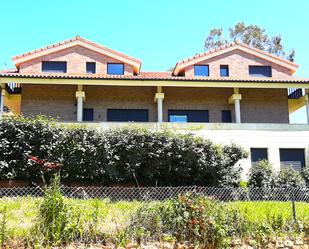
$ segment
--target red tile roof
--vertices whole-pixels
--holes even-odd
[[[4,77],[31,78],[48,78],[71,79],[83,79],[116,80],[156,80],[161,81],[165,80],[182,81],[202,81],[209,82],[213,81],[222,82],[255,82],[286,83],[309,83],[309,78],[280,78],[246,77],[239,78],[237,77],[195,77],[177,76],[173,76],[171,72],[142,72],[138,75],[118,75],[96,74],[83,74],[61,73],[19,73],[8,72],[4,73],[0,73],[0,77]]]
[[[132,60],[136,62],[141,63],[141,61],[137,59],[127,55],[111,49],[96,43],[88,40],[77,35],[76,37],[66,40],[38,49],[19,55],[12,57],[13,60],[22,58],[23,57],[33,54],[52,48],[58,47],[62,45],[71,43],[75,41],[81,41],[87,43],[100,49],[108,50],[109,51],[122,57],[124,57],[130,60]]]
[[[295,63],[283,58],[274,55],[262,50],[254,48],[246,44],[236,41],[219,47],[214,49],[209,50],[203,53],[197,54],[191,57],[187,58],[184,59],[178,62],[177,63],[174,69],[174,74],[177,75],[180,69],[181,70],[184,66],[184,64],[190,64],[190,62],[194,62],[194,60],[201,59],[208,59],[208,57],[216,56],[216,55],[224,53],[226,49],[233,48],[239,48],[246,49],[255,53],[261,54],[265,56],[269,57],[270,60],[273,60],[279,62],[284,63],[284,65],[288,65],[289,67],[296,68],[299,66]]]

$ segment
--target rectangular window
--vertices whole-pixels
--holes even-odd
[[[168,116],[169,122],[201,122],[201,123],[205,122],[209,122],[209,114],[208,110],[168,110]]]
[[[94,62],[86,62],[86,73],[91,74],[95,74],[96,72],[96,63]]]
[[[229,69],[228,65],[220,65],[220,76],[223,77],[228,77],[229,75]]]
[[[148,110],[146,109],[108,109],[107,112],[107,121],[114,122],[147,122],[149,121],[149,117]]]
[[[305,153],[304,149],[280,149],[280,158],[281,166],[284,167],[291,167],[296,170],[300,171],[304,166],[305,168]]]
[[[124,64],[120,63],[108,63],[107,66],[107,74],[112,75],[123,75],[124,73]]]
[[[93,108],[84,108],[83,111],[83,121],[93,121],[94,119],[94,112]]]
[[[270,66],[249,66],[249,75],[255,77],[272,77],[272,70]]]
[[[59,73],[66,73],[67,71],[67,62],[53,61],[43,61],[42,64],[42,72]]]
[[[188,122],[188,116],[186,115],[170,115],[169,118],[170,122],[188,123],[186,122]]]
[[[229,110],[222,110],[222,122],[227,123],[231,123],[232,121],[231,111]]]
[[[252,164],[255,164],[262,160],[268,160],[268,152],[267,148],[252,148],[250,149],[251,155],[251,160]]]
[[[209,66],[207,65],[194,65],[194,76],[209,76]]]

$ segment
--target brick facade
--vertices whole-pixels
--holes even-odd
[[[249,73],[248,69],[249,65],[254,65],[261,66],[259,65],[267,66],[272,66],[272,78],[291,78],[291,71],[286,68],[255,56],[244,52],[240,50],[234,50],[209,59],[201,62],[196,65],[209,65],[209,77],[220,77],[220,65],[229,65],[229,76],[234,77],[240,78],[244,78],[249,77]],[[185,76],[192,77],[194,76],[194,65],[190,65],[185,70]]]
[[[107,74],[107,63],[122,63],[122,62],[88,49],[81,46],[76,46],[59,51],[55,53],[45,55],[37,58],[20,64],[19,72],[24,73],[42,73],[41,62],[44,61],[67,61],[67,73],[86,73],[86,62],[96,62],[96,74]],[[133,66],[126,64],[124,64],[124,75],[133,75]]]
[[[84,108],[94,108],[94,121],[107,121],[107,108],[116,109],[149,109],[149,122],[157,122],[157,107],[154,98],[156,91],[156,87],[126,87],[84,86],[86,97],[84,104]],[[33,115],[43,114],[54,117],[58,117],[62,121],[76,121],[76,102],[75,93],[78,86],[58,85],[24,85],[22,97],[22,113],[25,115],[35,114]],[[234,113],[234,105],[228,104],[228,99],[233,93],[233,89],[229,88],[201,88],[165,87],[163,90],[165,97],[163,104],[164,110],[164,121],[168,121],[168,109],[176,109],[209,110],[209,122],[221,122],[221,110],[231,110],[233,122],[235,122]],[[239,89],[242,95],[241,106],[241,115],[243,123],[288,123],[289,121],[287,93],[285,89]]]

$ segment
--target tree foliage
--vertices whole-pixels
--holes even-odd
[[[216,48],[234,41],[238,41],[246,44],[255,48],[268,52],[272,54],[289,60],[294,62],[295,54],[295,50],[286,51],[283,45],[281,35],[269,36],[266,32],[266,30],[254,24],[247,25],[243,22],[238,22],[240,23],[236,23],[234,27],[229,28],[228,33],[228,37],[224,36],[222,28],[215,28],[211,30],[205,40],[204,47],[205,50],[208,50]]]

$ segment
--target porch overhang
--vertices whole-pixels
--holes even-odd
[[[108,86],[151,86],[174,87],[199,87],[230,88],[254,88],[277,89],[298,88],[309,89],[309,80],[293,81],[288,81],[284,82],[280,80],[276,81],[275,79],[271,81],[238,81],[234,80],[230,81],[208,80],[183,80],[179,79],[175,80],[147,79],[110,79],[78,78],[66,78],[44,77],[36,77],[4,76],[0,76],[0,84],[14,83],[25,84],[37,84],[60,85],[85,85]]]

